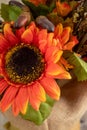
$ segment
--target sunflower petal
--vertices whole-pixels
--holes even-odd
[[[11,86],[6,90],[6,91],[1,101],[0,107],[3,112],[4,112],[10,107],[12,103],[15,98],[16,94],[18,90],[18,88]]]
[[[27,29],[22,35],[21,37],[22,41],[23,42],[29,44],[32,42],[33,38],[33,34],[31,30],[29,29]]]
[[[34,29],[33,38],[33,42],[32,40],[33,45],[37,46],[38,47],[39,46],[38,37],[39,29],[37,28]]]
[[[16,32],[15,32],[18,39],[20,39],[21,42],[21,36],[25,30],[25,28],[23,27],[21,28],[16,30]]]
[[[21,111],[23,115],[24,114],[25,114],[27,109],[28,101],[28,94],[26,86],[25,87],[21,87],[19,91],[18,92],[18,93],[15,98],[13,104],[14,104],[13,107],[14,111],[13,109],[14,113],[15,114],[19,112],[17,111]],[[15,106],[16,105],[18,106]]]
[[[36,97],[37,98],[41,101],[44,102],[46,101],[46,97],[45,92],[43,88],[39,82],[36,82],[33,87],[34,91],[35,91]]]
[[[16,116],[19,114],[20,110],[16,101],[15,99],[12,104],[12,111],[15,117]]]
[[[46,61],[48,62],[52,62],[56,63],[58,60],[59,62],[59,60],[63,53],[63,51],[59,50],[58,47],[55,46],[53,47],[54,46],[47,48],[45,56]]]
[[[53,41],[54,33],[49,33],[47,37],[47,42],[48,46],[51,46]]]
[[[72,50],[73,47],[77,44],[78,44],[78,41],[76,36],[72,36],[70,40],[67,44],[64,45],[63,49],[66,50]]]
[[[71,36],[70,41],[74,41],[76,45],[77,44],[79,43],[79,42],[77,38],[77,36]]]
[[[40,31],[39,31],[38,35],[38,39],[39,43],[38,41],[39,45],[39,49],[40,49],[42,53],[44,53],[47,47],[47,31],[48,30],[44,29]]]
[[[60,89],[58,85],[55,80],[50,78],[45,77],[41,79],[40,82],[43,87],[48,95],[52,97],[54,99],[58,100],[60,96]]]
[[[42,4],[43,5],[44,4],[45,6],[46,0],[28,0],[31,2],[36,6],[39,6],[37,5]]]
[[[37,28],[34,22],[31,22],[28,27],[33,33],[36,28]]]
[[[73,40],[72,42],[68,42],[65,46],[64,44],[63,50],[73,50],[71,49],[75,46],[75,42]]]
[[[64,67],[66,70],[73,69],[74,66],[70,64],[69,63],[66,59],[63,58],[65,57],[61,57],[60,62],[59,60],[60,65]]]
[[[28,89],[29,97],[29,101],[31,105],[35,110],[39,110],[40,105],[41,101],[36,97],[36,92],[33,87],[34,86],[29,86]]]
[[[39,41],[42,40],[47,40],[47,31],[48,30],[44,29],[40,31],[39,32],[38,37]]]
[[[21,37],[22,42],[29,44],[32,42],[33,42],[34,38],[34,34],[36,29],[36,26],[34,22],[31,22],[31,23],[28,27],[24,32]]]
[[[57,38],[58,36],[58,39],[61,34],[62,34],[63,30],[63,26],[60,22],[60,25],[59,23],[55,29],[54,33],[54,37],[56,37]]]
[[[71,79],[72,78],[69,72],[65,71],[64,73],[60,74],[57,76],[55,76],[55,78],[62,79]]]
[[[46,40],[42,40],[40,41],[39,42],[39,48],[42,53],[44,53],[46,51],[47,47],[47,41]]]
[[[57,9],[57,13],[62,16],[67,16],[68,14],[72,9],[68,3],[67,2],[63,2],[57,1],[56,3]]]
[[[69,27],[65,27],[63,30],[62,34],[61,35],[61,41],[62,45],[63,45],[68,42],[70,36],[71,28]]]
[[[11,26],[10,28],[10,24],[6,23],[4,27],[4,35],[6,39],[10,42],[10,45],[14,45],[18,43],[19,41],[12,31]]]
[[[2,94],[7,87],[8,89],[8,83],[2,78],[0,78],[0,94]]]
[[[0,53],[2,53],[9,47],[9,43],[4,37],[1,33],[0,36]]]
[[[60,65],[52,63],[49,63],[46,69],[46,76],[49,77],[54,76],[52,77],[58,76],[58,75],[63,73],[64,71],[65,73],[64,67],[63,69]]]

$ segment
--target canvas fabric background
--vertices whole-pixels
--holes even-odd
[[[22,119],[20,116],[14,117],[13,116],[10,109],[9,111],[5,113],[5,117],[9,120],[16,126],[22,130],[53,130],[79,130],[80,128],[79,123],[82,116],[86,111],[87,109],[87,81],[81,82],[77,82],[75,79],[71,81],[70,82],[65,84],[61,89],[61,97],[59,101],[55,103],[55,104],[52,111],[50,116],[49,116],[47,120],[45,120],[43,124],[39,126],[37,126],[33,123]]]

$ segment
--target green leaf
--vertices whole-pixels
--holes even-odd
[[[37,7],[38,16],[41,15],[46,15],[50,12],[50,8],[48,6],[41,4]]]
[[[31,11],[34,18],[36,18],[36,17],[41,15],[45,15],[45,16],[49,13],[54,9],[55,5],[54,3],[49,6],[49,7],[46,5],[40,4],[37,6],[36,6],[31,2],[30,2],[27,0],[22,0],[23,3],[29,7]]]
[[[21,114],[22,118],[33,122],[37,125],[41,125],[43,122],[49,115],[52,109],[53,103],[54,105],[54,100],[52,99],[48,96],[47,97],[47,101],[45,103],[41,103],[39,110],[39,111],[34,110],[30,104],[28,106],[27,111],[25,115]]]
[[[67,52],[65,55],[64,53],[64,57],[68,59],[66,60],[68,60],[70,64],[74,66],[73,72],[74,72],[79,82],[80,81],[87,80],[87,63],[84,61],[79,57],[78,57],[76,53],[72,52]]]
[[[4,20],[8,22],[9,21],[16,21],[18,17],[21,13],[22,12],[21,8],[17,7],[18,6],[13,6],[5,4],[2,3],[1,6],[1,16]]]
[[[15,6],[9,6],[9,19],[14,21],[17,20],[18,16],[20,15],[22,11],[19,7]]]
[[[50,96],[46,95],[46,100],[47,98],[46,103],[49,104],[52,108],[54,104],[54,102],[53,98],[52,100]]]
[[[41,124],[41,123],[43,119],[41,115],[40,111],[35,111],[29,104],[28,107],[26,114],[24,115],[21,114],[22,118],[27,120],[32,121],[36,124],[38,125]]]
[[[9,6],[5,4],[2,3],[1,6],[1,16],[5,21],[9,21],[9,14],[8,9],[9,11]]]

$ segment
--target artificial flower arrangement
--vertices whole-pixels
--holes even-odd
[[[60,87],[57,82],[62,79],[71,79],[72,77],[70,73],[72,71],[79,81],[77,82],[87,80],[87,20],[87,0],[80,1],[74,0],[22,0],[22,3],[14,0],[10,0],[8,4],[1,3],[1,16],[3,19],[0,23],[0,110],[3,112],[7,111],[11,106],[13,114],[16,117],[19,113],[22,118],[26,120],[32,121],[39,126],[49,115],[56,100],[58,100],[61,96],[61,92]]]

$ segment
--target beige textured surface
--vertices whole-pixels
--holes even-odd
[[[87,109],[87,81],[85,82],[79,82],[79,83],[75,80],[73,80],[73,81],[69,83],[62,87],[61,91],[62,91],[61,97],[60,99],[55,105],[51,114],[47,120],[40,126],[39,127],[28,121],[26,121],[20,118],[20,116],[19,116],[15,118],[13,116],[10,110],[9,111],[5,113],[5,116],[14,124],[18,127],[21,129],[19,130],[32,130],[30,129],[35,130],[77,130],[76,125],[79,121],[84,113]],[[24,125],[21,125],[22,124]]]

